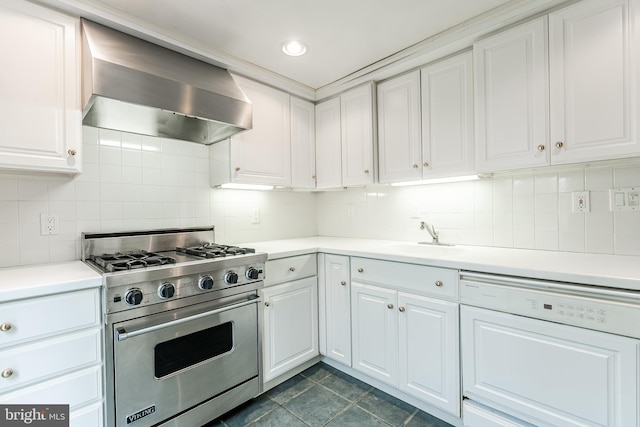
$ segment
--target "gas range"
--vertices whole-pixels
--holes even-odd
[[[171,229],[109,233],[82,233],[82,260],[102,274],[106,290],[105,303],[107,314],[155,304],[166,303],[210,292],[213,299],[217,293],[225,296],[236,291],[245,291],[249,288],[261,287],[267,255],[248,248],[214,243],[214,227]]]

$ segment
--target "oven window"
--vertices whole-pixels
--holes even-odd
[[[206,360],[231,351],[233,347],[233,331],[232,322],[228,322],[223,324],[200,331],[168,341],[156,345],[154,349],[155,378],[161,378]]]

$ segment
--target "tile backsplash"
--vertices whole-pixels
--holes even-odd
[[[640,163],[638,159],[612,164],[605,163],[554,171],[544,170],[497,175],[491,179],[472,182],[411,187],[376,186],[320,193],[284,191],[269,192],[213,189],[209,184],[208,147],[188,142],[149,137],[85,127],[83,131],[83,173],[75,177],[47,174],[2,172],[0,178],[0,267],[80,259],[80,236],[83,231],[100,232],[208,225],[215,225],[217,242],[232,243],[323,235],[329,236],[421,241],[431,238],[418,228],[421,220],[434,225],[440,232],[442,241],[460,244],[627,255],[640,255],[640,211],[613,212],[609,210],[609,189],[617,187],[640,187]],[[590,190],[591,212],[572,213],[572,192]],[[41,213],[58,214],[59,235],[42,236],[40,231]]]
[[[640,255],[640,211],[609,211],[609,189],[623,187],[640,187],[640,164],[637,159],[614,162],[607,162],[563,169],[527,171],[497,174],[491,179],[469,182],[443,184],[414,187],[395,187],[381,186],[318,194],[318,232],[322,235],[414,241],[430,241],[430,236],[419,228],[420,220],[433,225],[440,231],[440,241],[459,244],[562,251],[626,255]],[[572,209],[572,192],[589,190],[591,210],[587,213],[574,213]]]
[[[83,127],[83,173],[75,177],[47,174],[3,172],[0,179],[0,267],[80,259],[80,236],[83,231],[96,232],[215,225],[217,242],[230,243],[310,236],[317,234],[316,195],[311,193],[276,191],[270,192],[212,189],[209,183],[208,147],[193,143],[161,138],[155,138],[88,127]],[[40,230],[41,213],[57,214],[59,219],[59,235],[42,236]],[[254,223],[254,212],[259,214],[259,223]]]

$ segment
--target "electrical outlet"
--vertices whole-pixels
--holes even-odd
[[[590,202],[589,191],[582,191],[578,192],[572,192],[573,202],[573,212],[577,212],[582,213],[590,212]]]
[[[353,217],[354,215],[354,206],[352,204],[348,204],[347,207],[347,216],[349,217]]]
[[[252,214],[252,224],[259,224],[260,222],[260,209],[258,208],[254,208]]]
[[[59,215],[57,214],[41,213],[41,235],[59,235]]]

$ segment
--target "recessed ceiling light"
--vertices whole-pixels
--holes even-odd
[[[306,53],[307,49],[305,45],[302,41],[298,40],[292,40],[282,44],[281,48],[283,52],[287,55],[292,56],[300,56]]]

